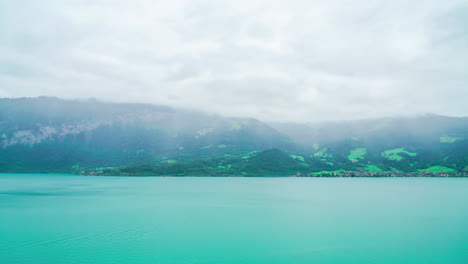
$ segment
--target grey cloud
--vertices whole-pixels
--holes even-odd
[[[430,113],[453,115],[467,115],[468,73],[467,1],[385,1],[381,0],[335,1],[264,1],[260,0],[238,1],[152,1],[148,0],[124,1],[60,1],[56,0],[36,1],[4,1],[0,10],[0,96],[14,97],[48,95],[69,98],[84,98],[93,97],[111,101],[144,102],[189,108],[232,116],[249,116],[265,120],[302,122],[333,119],[354,119],[384,116]]]

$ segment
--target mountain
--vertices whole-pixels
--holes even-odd
[[[384,140],[389,144],[400,144],[404,141],[411,144],[420,144],[425,145],[439,142],[440,138],[446,136],[457,138],[468,136],[468,117],[450,117],[434,115],[425,115],[416,117],[402,117],[371,119],[351,121],[341,121],[303,124],[287,123],[269,123],[269,125],[280,132],[289,136],[301,145],[317,146],[350,139],[367,141]]]
[[[432,167],[441,166],[447,170],[468,171],[468,117],[449,117],[433,115],[427,115],[417,117],[383,118],[379,119],[335,122],[328,122],[316,124],[270,124],[273,128],[287,135],[304,148],[305,153],[315,160],[317,166],[324,170],[346,169],[345,170],[360,168],[389,171],[396,170],[407,172],[411,172],[428,169]]]
[[[468,171],[468,118],[431,115],[414,117],[385,118],[366,120],[300,124],[284,123],[266,123],[250,118],[231,118],[174,108],[147,104],[110,103],[93,100],[66,100],[50,97],[0,99],[0,172],[82,173],[96,175],[116,174],[121,175],[241,175],[250,176],[273,175],[286,175],[348,172],[397,173],[464,173]]]
[[[267,125],[255,119],[229,118],[160,106],[141,104],[122,104],[101,102],[94,100],[81,101],[44,97],[37,98],[0,99],[0,143],[2,147],[0,151],[0,171],[7,172],[68,172],[73,168],[108,167],[145,162],[173,162],[168,157],[177,156],[179,160],[185,160],[229,154],[236,154],[276,147],[284,149],[291,149],[293,145],[289,138],[279,133]]]

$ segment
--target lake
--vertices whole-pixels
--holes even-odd
[[[146,177],[94,177],[62,175],[2,174],[0,178],[0,264],[17,263],[51,264],[58,263],[221,263],[361,263],[468,263],[468,179],[424,178],[273,178]]]

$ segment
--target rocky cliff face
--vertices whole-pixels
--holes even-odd
[[[51,140],[57,138],[62,138],[68,135],[77,135],[84,132],[91,131],[97,128],[102,125],[109,125],[111,122],[82,122],[77,121],[66,124],[62,124],[56,127],[44,125],[38,123],[33,125],[31,129],[12,131],[8,136],[5,132],[1,136],[1,145],[5,148],[14,145],[18,144],[31,145],[38,144],[46,140]]]

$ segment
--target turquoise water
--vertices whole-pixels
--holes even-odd
[[[31,175],[14,175],[2,174],[0,178],[0,263],[48,263],[270,263],[468,263],[468,179],[396,178],[200,178],[174,178],[164,177],[144,178]]]

